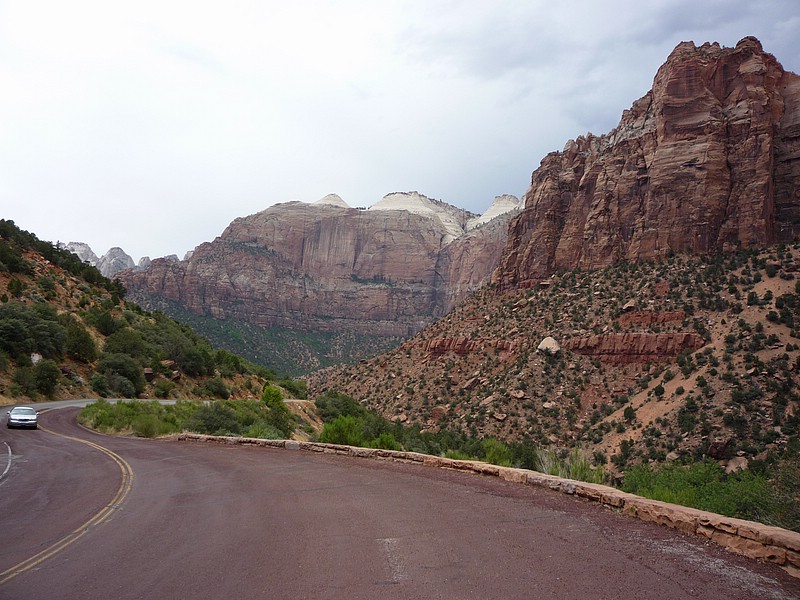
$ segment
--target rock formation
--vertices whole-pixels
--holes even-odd
[[[512,222],[504,255],[492,279],[502,290],[530,285],[560,269],[604,267],[616,261],[658,258],[673,252],[711,253],[739,248],[751,248],[792,239],[800,233],[800,76],[787,71],[750,36],[730,49],[707,43],[697,48],[691,41],[679,44],[656,74],[652,90],[625,111],[618,126],[605,136],[587,135],[567,143],[563,151],[548,154],[534,173],[522,213]]]
[[[82,261],[96,267],[99,260],[97,256],[93,251],[89,245],[83,242],[70,242],[66,244],[59,244],[60,247],[69,251],[78,256]]]
[[[563,345],[566,349],[579,354],[596,357],[605,362],[617,365],[635,363],[662,362],[672,358],[685,351],[694,351],[704,346],[706,342],[698,333],[682,332],[680,333],[635,333],[605,334],[571,338],[565,341]]]
[[[486,282],[501,255],[510,216],[496,218],[489,223],[465,232],[471,213],[413,192],[391,194],[367,210],[351,208],[334,193],[313,204],[290,202],[276,205],[256,214],[233,221],[215,241],[199,245],[184,261],[153,260],[144,272],[129,271],[119,274],[131,297],[147,305],[155,299],[168,299],[195,313],[221,319],[236,319],[264,327],[281,326],[291,329],[327,332],[353,331],[361,334],[391,337],[412,335]]]
[[[111,278],[121,271],[134,268],[135,264],[132,258],[119,247],[112,247],[109,251],[100,258],[96,266],[104,276]]]

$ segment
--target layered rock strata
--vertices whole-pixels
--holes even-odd
[[[693,333],[621,333],[619,334],[605,334],[571,338],[564,341],[561,345],[566,349],[579,354],[596,357],[604,362],[617,365],[636,363],[659,362],[673,358],[685,351],[694,351],[704,346],[706,341],[699,334]]]
[[[147,304],[155,298],[168,299],[195,313],[222,319],[238,319],[262,327],[281,326],[296,330],[331,332],[351,331],[361,334],[391,337],[411,335],[447,311],[488,280],[502,253],[510,214],[466,232],[472,214],[415,193],[389,195],[368,210],[349,208],[340,197],[330,194],[314,205],[300,202],[283,203],[256,214],[233,221],[215,241],[202,244],[183,261],[154,260],[144,272],[128,271],[119,275],[132,298]]]
[[[563,151],[547,155],[533,174],[522,213],[512,222],[505,252],[492,280],[501,290],[528,286],[561,269],[603,267],[621,260],[633,261],[661,257],[672,252],[709,253],[762,246],[792,239],[800,233],[800,76],[785,71],[773,56],[764,52],[759,41],[749,36],[730,49],[707,43],[699,47],[688,41],[678,45],[655,76],[652,90],[625,111],[618,126],[605,136],[587,135],[567,143]]]

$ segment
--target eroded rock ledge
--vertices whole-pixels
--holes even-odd
[[[621,333],[619,334],[605,334],[566,339],[562,344],[565,349],[584,355],[596,357],[602,361],[617,365],[658,361],[667,358],[673,358],[686,350],[693,351],[702,347],[706,343],[702,336],[696,333],[665,333],[661,334],[647,333]]]

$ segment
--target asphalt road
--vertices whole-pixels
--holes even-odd
[[[425,467],[282,450],[97,436],[74,423],[76,408],[45,412],[40,418],[44,431],[0,430],[0,475],[5,471],[10,446],[10,467],[0,481],[0,598],[6,599],[313,598],[421,598],[674,599],[697,598],[712,600],[800,598],[800,583],[776,567],[737,557],[695,538],[618,515],[575,498],[486,477]]]

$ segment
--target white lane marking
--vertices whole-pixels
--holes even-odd
[[[6,442],[2,442],[6,445],[7,449],[8,458],[6,467],[2,474],[0,474],[0,480],[7,474],[10,469],[12,461],[12,451],[10,445]]]
[[[399,553],[397,548],[399,540],[395,537],[376,540],[381,543],[386,554],[391,573],[390,582],[397,583],[406,579],[405,565]]]

